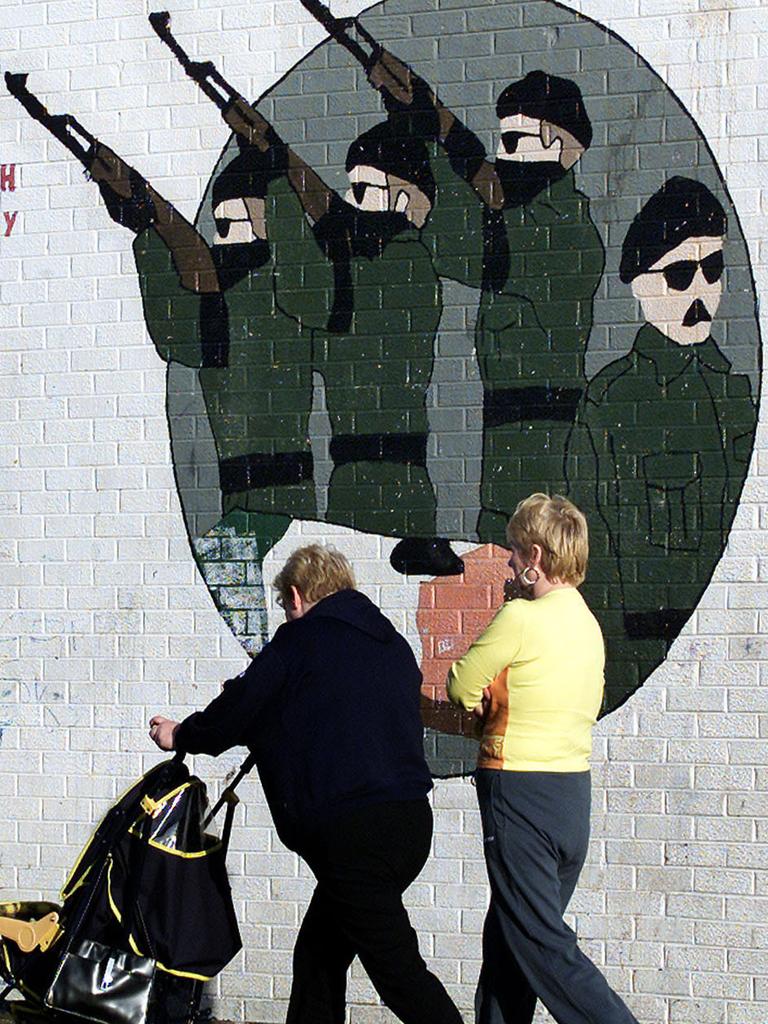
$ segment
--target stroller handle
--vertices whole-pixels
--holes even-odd
[[[58,928],[59,914],[54,911],[37,920],[26,920],[14,917],[0,917],[0,937],[9,939],[15,943],[23,953],[29,953],[39,947],[43,950],[47,949]]]

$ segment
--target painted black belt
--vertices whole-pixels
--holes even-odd
[[[691,616],[693,610],[687,609],[668,608],[644,612],[624,612],[624,623],[627,636],[633,639],[663,639],[670,643],[677,637],[685,624]]]
[[[535,386],[486,390],[484,396],[484,424],[486,428],[499,426],[510,423],[525,422],[533,420],[552,420],[566,422],[573,422],[578,404],[582,394],[582,389],[578,388]]]
[[[330,454],[336,467],[355,462],[392,462],[426,467],[426,434],[376,434],[354,435],[348,434],[335,437],[330,442]]]
[[[219,466],[221,491],[226,495],[249,490],[274,486],[298,485],[313,478],[313,460],[310,452],[291,452],[289,453],[255,453],[221,460]]]
[[[207,368],[223,368],[228,366],[229,352],[229,335],[228,314],[225,300],[223,294],[218,293],[200,295],[200,327],[202,358],[202,367]]]

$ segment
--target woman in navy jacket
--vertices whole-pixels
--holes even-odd
[[[287,1024],[344,1024],[347,969],[357,954],[384,1003],[406,1024],[460,1024],[461,1017],[438,979],[428,971],[402,901],[402,893],[420,873],[430,851],[433,818],[427,795],[433,786],[423,751],[423,729],[419,710],[421,674],[408,642],[368,598],[356,590],[352,569],[341,553],[316,545],[295,550],[274,583],[287,620],[241,675],[225,683],[221,695],[179,724],[161,716],[151,718],[150,735],[161,749],[217,755],[234,746],[247,745],[252,751],[280,839],[306,860],[318,881],[294,949],[294,974]]]

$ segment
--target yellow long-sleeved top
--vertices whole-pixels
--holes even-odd
[[[504,604],[464,657],[453,664],[448,677],[448,699],[470,711],[481,702],[485,686],[491,689],[490,709],[484,721],[477,767],[522,771],[580,772],[588,770],[592,744],[591,733],[601,704],[604,681],[604,647],[601,629],[577,589],[568,587],[556,589],[534,600],[516,599]]]

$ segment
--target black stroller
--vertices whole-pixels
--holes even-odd
[[[108,812],[81,853],[61,892],[61,905],[37,902],[0,903],[0,975],[7,985],[0,1001],[16,989],[25,999],[6,1004],[18,1019],[62,1020],[84,1019],[104,1024],[191,1024],[198,1018],[203,985],[221,971],[242,946],[224,863],[237,799],[233,791],[254,763],[250,756],[209,813],[205,784],[190,774],[180,755],[155,767],[131,787]],[[222,806],[227,805],[221,837],[207,834],[206,828]]]

